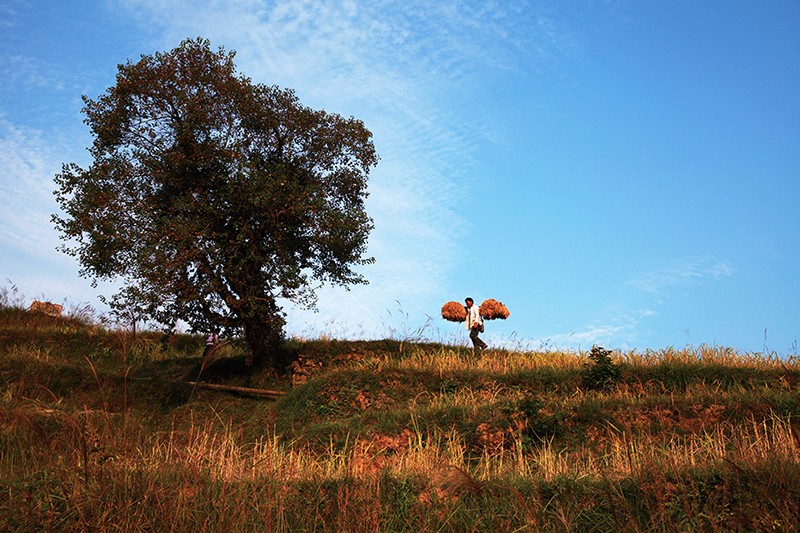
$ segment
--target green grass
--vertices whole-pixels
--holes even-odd
[[[711,347],[614,354],[598,374],[605,386],[593,387],[591,361],[586,353],[495,350],[474,358],[466,347],[388,339],[379,341],[291,340],[286,347],[298,357],[293,371],[281,376],[243,370],[244,350],[237,342],[226,344],[212,365],[201,365],[202,337],[142,332],[134,335],[97,324],[84,314],[63,318],[32,315],[8,303],[0,310],[0,529],[10,531],[170,530],[239,531],[794,531],[800,521],[800,401],[798,361]],[[286,392],[278,401],[194,388],[184,382],[199,380]]]

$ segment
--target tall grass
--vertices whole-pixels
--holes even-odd
[[[194,379],[199,365],[201,338],[164,341],[158,337],[97,329],[91,335],[75,323],[34,325],[26,335],[22,316],[3,326],[14,342],[0,343],[0,493],[0,529],[11,531],[144,531],[556,531],[795,530],[800,520],[800,446],[797,362],[712,347],[614,355],[622,378],[610,389],[592,390],[580,385],[587,354],[564,352],[491,351],[478,357],[461,347],[388,341],[374,343],[325,341],[298,343],[297,351],[319,360],[305,382],[292,385],[290,377],[274,379],[288,394],[278,403],[177,388],[172,381],[180,374]],[[143,373],[153,380],[127,383],[127,376]],[[232,345],[221,360],[241,357]],[[236,379],[267,380],[255,375]]]
[[[384,509],[404,505],[410,521],[396,530],[436,528],[459,530],[480,524],[504,530],[536,526],[545,530],[579,529],[586,518],[577,510],[597,508],[607,489],[618,495],[617,510],[606,510],[601,519],[650,531],[652,517],[667,513],[688,521],[700,497],[698,483],[713,483],[720,504],[706,503],[707,524],[726,529],[729,503],[742,495],[725,486],[746,485],[765,499],[748,503],[748,509],[760,512],[744,521],[769,518],[771,527],[788,531],[796,525],[797,511],[791,499],[800,487],[798,445],[788,420],[772,418],[727,432],[719,430],[665,443],[619,436],[611,440],[606,454],[596,455],[585,449],[565,450],[544,442],[523,454],[520,448],[482,454],[477,462],[470,460],[458,434],[410,435],[406,444],[387,456],[377,443],[357,440],[344,448],[334,447],[322,454],[308,452],[274,436],[249,444],[239,442],[234,428],[203,425],[151,437],[132,445],[120,442],[110,419],[86,413],[86,418],[64,423],[72,430],[54,458],[32,430],[27,432],[28,452],[4,439],[2,445],[3,491],[8,497],[2,516],[7,531],[32,528],[93,530],[112,526],[130,530],[163,529],[299,530],[382,531],[389,522]],[[623,493],[633,487],[644,500],[646,521],[625,500]],[[688,505],[666,513],[668,506]],[[668,520],[661,527],[672,529]]]

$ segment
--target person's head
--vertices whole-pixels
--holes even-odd
[[[471,297],[467,297],[465,300],[466,306],[471,308],[474,302],[472,298]]]

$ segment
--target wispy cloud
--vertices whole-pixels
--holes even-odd
[[[559,348],[574,348],[585,349],[594,345],[599,345],[630,348],[635,348],[641,336],[641,326],[643,321],[648,318],[657,315],[656,311],[649,309],[625,309],[623,305],[619,304],[608,308],[598,317],[572,332],[556,334],[549,338],[552,345]]]
[[[7,87],[18,86],[42,88],[43,87],[52,87],[56,81],[47,75],[48,71],[47,67],[35,58],[29,57],[22,55],[0,55],[0,70],[3,74],[3,78],[1,87]]]
[[[370,331],[379,331],[387,311],[399,300],[410,306],[411,313],[438,308],[441,290],[463,253],[462,238],[470,229],[458,210],[471,181],[472,152],[486,140],[488,117],[481,117],[481,108],[467,103],[475,89],[472,75],[483,68],[511,68],[520,58],[514,55],[531,35],[541,38],[543,51],[556,34],[551,24],[542,23],[540,33],[530,31],[519,19],[527,3],[382,1],[370,2],[312,0],[303,2],[246,0],[227,2],[124,0],[130,11],[160,29],[158,47],[165,50],[188,36],[203,35],[214,44],[237,50],[237,66],[254,81],[294,88],[304,104],[360,118],[372,132],[382,160],[372,176],[367,207],[376,224],[368,250],[378,262],[364,271],[371,284],[348,292],[332,289],[319,291],[319,315],[291,308],[289,318],[301,323],[347,322]]]
[[[535,48],[537,61],[563,45],[557,24],[543,16],[531,16],[528,2],[394,1],[359,2],[237,0],[232,2],[117,0],[120,11],[139,21],[153,47],[140,53],[171,49],[182,39],[200,35],[237,52],[237,67],[257,82],[293,88],[305,105],[362,119],[373,134],[381,161],[371,177],[367,210],[376,223],[368,251],[378,262],[363,270],[371,285],[350,290],[326,289],[319,291],[319,314],[292,308],[286,309],[299,325],[340,322],[371,334],[383,327],[388,310],[400,303],[419,317],[441,305],[441,290],[465,253],[463,238],[471,229],[460,213],[460,205],[475,180],[473,154],[478,146],[501,138],[474,98],[480,89],[479,74],[487,69],[514,69],[531,60],[527,52]],[[73,160],[84,146],[76,146],[54,152],[44,134],[5,122],[2,126],[3,197],[0,201],[3,246],[41,257],[52,256],[57,239],[48,218],[55,209],[52,178],[62,162]],[[0,58],[15,84],[55,90],[39,60],[20,56]],[[20,205],[35,206],[18,213]],[[118,63],[137,57],[119,57]]]
[[[42,255],[46,252],[30,244],[57,243],[50,221],[50,216],[57,207],[52,193],[53,187],[52,178],[59,167],[51,147],[41,138],[37,132],[16,127],[4,120],[0,119],[0,168],[3,174],[0,184],[0,243],[5,251],[26,249]]]
[[[9,28],[16,24],[17,14],[16,10],[9,3],[3,2],[0,6],[0,27],[5,28]]]
[[[646,273],[642,276],[630,282],[631,286],[648,293],[658,293],[668,289],[706,279],[717,279],[730,276],[735,272],[731,264],[713,257],[705,257],[697,259],[677,261],[663,268]]]
[[[602,312],[574,331],[567,333],[559,333],[551,336],[552,344],[561,347],[584,348],[595,344],[618,347],[637,348],[653,325],[652,321],[658,320],[671,293],[677,290],[684,291],[693,285],[712,281],[731,276],[736,272],[730,263],[713,257],[704,257],[690,260],[676,260],[667,266],[647,272],[626,284],[635,291],[618,290],[618,300],[607,306]]]
[[[56,251],[60,242],[50,220],[51,215],[58,209],[52,192],[54,187],[52,178],[60,168],[59,149],[41,136],[39,132],[15,126],[0,118],[0,251],[0,273],[3,277],[0,282],[5,283],[7,279],[16,284],[27,298],[48,298],[57,301],[85,302],[94,301],[96,291],[91,288],[89,282],[77,276],[78,266],[72,258]]]

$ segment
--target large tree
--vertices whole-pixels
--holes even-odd
[[[373,260],[364,256],[372,222],[364,210],[368,173],[378,160],[369,132],[361,121],[303,107],[291,90],[257,84],[236,72],[233,52],[212,49],[207,39],[186,40],[170,52],[142,56],[138,62],[119,65],[115,84],[95,101],[84,96],[86,121],[95,140],[89,150],[93,160],[88,168],[66,163],[55,179],[61,212],[52,217],[65,242],[61,250],[78,258],[84,278],[121,281],[121,290],[109,300],[113,309],[151,319],[168,327],[182,319],[196,331],[217,330],[241,332],[249,348],[249,362],[277,364],[277,349],[283,337],[284,317],[278,301],[283,298],[314,307],[316,290],[323,282],[345,286],[367,282],[354,268]]]

